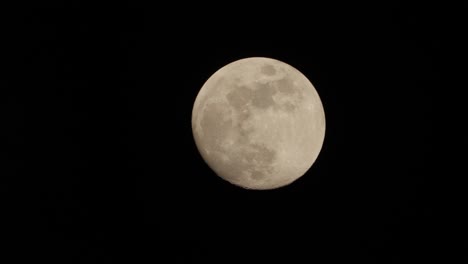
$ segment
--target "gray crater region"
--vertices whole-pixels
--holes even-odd
[[[199,92],[195,101],[192,114],[192,129],[196,145],[205,162],[218,176],[231,183],[244,188],[261,190],[278,188],[292,183],[308,171],[319,155],[325,137],[325,115],[319,96],[310,81],[296,69],[285,63],[269,58],[256,57],[238,60],[222,67],[207,80]]]

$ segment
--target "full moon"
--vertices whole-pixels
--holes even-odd
[[[217,70],[202,86],[195,100],[192,113],[192,131],[196,146],[207,165],[221,178],[233,184],[247,189],[262,190],[274,189],[291,184],[306,173],[312,166],[320,153],[325,137],[325,117],[323,105],[314,86],[301,72],[289,64],[275,59],[262,57],[251,57],[232,62]]]

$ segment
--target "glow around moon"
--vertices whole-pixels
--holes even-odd
[[[235,61],[219,69],[205,82],[195,100],[192,115],[192,129],[195,142],[200,154],[211,169],[220,177],[235,185],[250,189],[264,190],[277,188],[290,184],[305,174],[316,160],[322,147],[325,135],[325,114],[319,95],[310,81],[300,72],[288,64],[274,59],[261,57],[253,57]]]

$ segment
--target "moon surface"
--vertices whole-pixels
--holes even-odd
[[[235,185],[248,189],[263,190],[279,188],[290,184],[305,174],[316,160],[321,150],[325,136],[325,117],[323,105],[317,92],[313,85],[300,71],[288,64],[275,59],[262,57],[250,57],[231,62],[218,70],[204,83],[195,100],[192,113],[192,132],[198,150],[209,167],[221,178]]]

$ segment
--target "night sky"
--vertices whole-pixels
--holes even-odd
[[[346,4],[295,6],[287,5],[265,10],[247,6],[226,7],[216,6],[199,13],[190,7],[154,7],[126,8],[119,11],[95,11],[91,8],[28,10],[15,20],[22,26],[15,34],[14,50],[8,89],[2,91],[2,116],[6,145],[1,152],[4,159],[2,193],[8,222],[7,249],[19,260],[26,258],[61,263],[205,263],[209,261],[242,263],[251,259],[264,263],[276,260],[286,263],[416,263],[446,259],[439,245],[450,236],[442,219],[450,209],[440,202],[451,173],[436,162],[437,137],[445,122],[437,108],[444,96],[435,92],[444,83],[445,29],[436,15],[437,7],[405,6],[401,4],[373,6]],[[232,185],[216,176],[199,155],[191,132],[191,111],[197,93],[207,79],[219,68],[235,60],[252,56],[271,57],[285,62],[300,70],[313,83],[321,98],[326,114],[326,135],[322,150],[312,169],[291,185],[271,191],[249,191]]]

